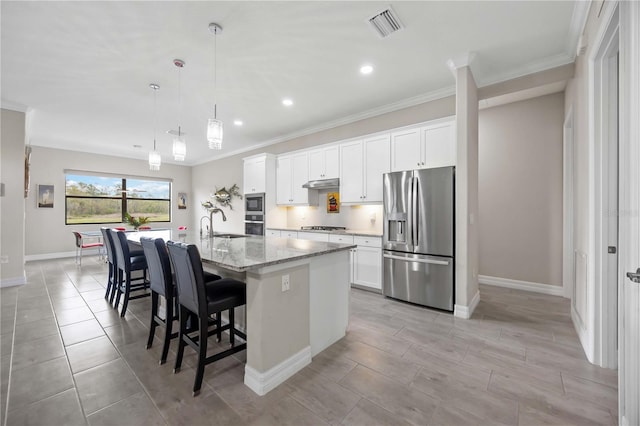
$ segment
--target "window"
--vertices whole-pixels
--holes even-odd
[[[66,224],[99,224],[124,222],[125,211],[134,216],[141,216],[148,217],[150,222],[170,222],[171,190],[171,183],[167,181],[146,180],[137,178],[127,178],[73,174],[66,174],[65,193],[66,215]]]

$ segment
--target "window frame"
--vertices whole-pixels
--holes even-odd
[[[94,225],[120,223],[126,222],[125,214],[127,211],[127,200],[144,201],[157,201],[168,202],[168,220],[149,220],[149,223],[171,223],[172,217],[172,181],[168,180],[152,179],[154,178],[132,176],[126,177],[98,173],[94,174],[85,172],[65,171],[65,225],[77,226],[78,225]],[[116,222],[112,221],[106,222],[92,222],[70,223],[68,219],[68,199],[112,200],[117,200],[121,201],[121,222]],[[121,179],[122,191],[121,196],[101,196],[79,195],[67,195],[67,176],[70,175],[97,177],[101,177],[106,176]],[[169,198],[136,198],[127,196],[126,188],[127,179],[131,180],[152,181],[157,181],[169,183]]]

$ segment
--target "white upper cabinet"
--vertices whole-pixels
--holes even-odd
[[[258,157],[253,157],[245,159],[244,158],[243,180],[243,188],[245,194],[260,193],[266,192],[266,156],[260,156]]]
[[[422,158],[421,149],[421,135],[420,128],[413,128],[391,133],[391,171],[413,170],[421,167]]]
[[[382,190],[383,174],[390,171],[389,155],[390,145],[390,134],[384,134],[358,141],[344,143],[340,145],[340,194],[342,203],[363,203],[382,202],[383,197]]]
[[[316,180],[338,178],[339,176],[339,149],[337,145],[332,146],[320,149],[309,151],[308,155],[309,157],[309,180]]]
[[[391,136],[391,171],[396,171],[451,166],[456,165],[455,119],[449,118],[418,128],[411,128],[393,132]]]
[[[312,194],[310,199],[309,190],[301,187],[309,181],[308,168],[308,152],[302,152],[294,154],[278,156],[276,170],[276,203],[280,205],[300,205],[317,204],[317,191],[314,199]]]
[[[421,127],[421,139],[424,152],[422,168],[430,168],[452,166],[456,166],[456,146],[457,142],[455,136],[455,120],[429,126]]]

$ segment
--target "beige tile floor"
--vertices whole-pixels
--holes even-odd
[[[288,425],[341,424],[350,425],[577,424],[617,424],[617,371],[597,368],[586,360],[570,320],[568,299],[486,286],[481,286],[481,301],[471,320],[461,320],[445,314],[399,302],[358,290],[352,290],[350,327],[346,337],[314,358],[313,363],[264,397],[259,397],[243,385],[244,351],[207,367],[201,395],[193,399],[194,357],[191,350],[179,375],[172,372],[175,342],[166,365],[158,366],[160,339],[148,352],[145,347],[150,312],[149,299],[133,301],[124,320],[101,298],[107,270],[104,264],[86,259],[80,270],[71,259],[27,263],[28,285],[1,290],[1,389],[2,425],[40,424],[45,425],[179,425]]]

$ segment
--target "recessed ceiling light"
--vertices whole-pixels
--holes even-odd
[[[287,98],[286,98],[282,100],[282,104],[286,106],[291,106],[293,105],[293,101],[291,99]]]
[[[360,72],[365,75],[371,74],[373,71],[373,67],[370,65],[364,65],[360,67]]]
[[[243,121],[241,120],[234,120],[234,125],[238,126],[242,126],[243,125]]]

